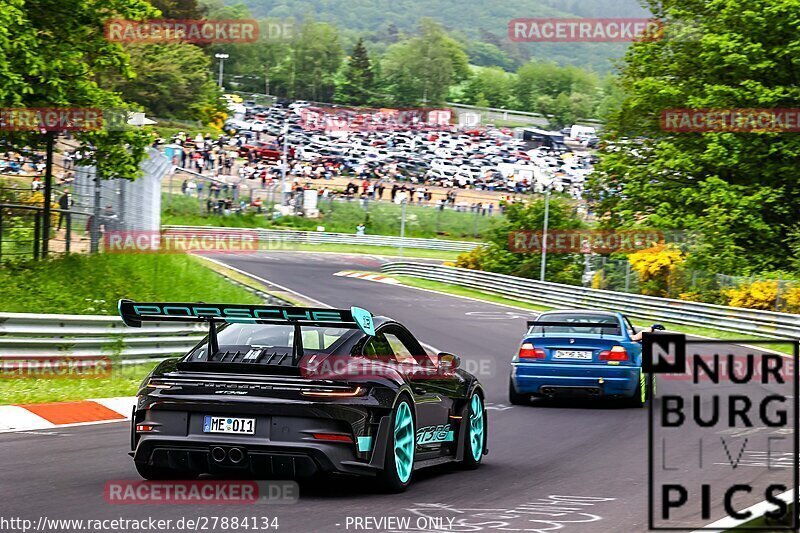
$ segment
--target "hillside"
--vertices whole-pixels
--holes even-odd
[[[494,44],[505,52],[517,66],[532,57],[553,60],[561,64],[573,64],[604,72],[612,68],[612,60],[621,56],[626,48],[626,44],[606,43],[512,43],[507,36],[508,21],[515,18],[540,17],[557,17],[561,18],[590,17],[616,18],[621,17],[646,17],[649,13],[635,0],[520,0],[514,2],[487,2],[483,0],[243,0],[256,18],[302,19],[309,18],[332,23],[342,30],[346,42],[354,35],[361,36],[378,47],[390,44],[400,35],[414,31],[420,18],[429,17],[439,22],[455,35],[469,41],[477,41]],[[241,0],[228,0],[227,3],[237,3]]]

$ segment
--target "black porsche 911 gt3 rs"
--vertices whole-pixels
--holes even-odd
[[[249,305],[193,303],[139,303],[121,299],[118,310],[126,326],[139,327],[143,321],[206,322],[209,326],[208,336],[183,357],[162,361],[142,383],[132,417],[131,454],[138,472],[146,479],[189,478],[204,474],[266,478],[307,477],[321,472],[375,476],[386,490],[401,491],[409,485],[414,470],[446,462],[458,462],[471,469],[478,466],[487,450],[487,422],[483,390],[476,377],[459,368],[459,357],[448,353],[428,354],[406,327],[386,317],[374,317],[367,311],[353,306],[350,310]]]

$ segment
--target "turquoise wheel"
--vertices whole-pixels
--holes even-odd
[[[486,414],[482,397],[476,392],[470,397],[464,419],[468,425],[465,438],[463,445],[463,456],[462,465],[468,469],[472,469],[477,468],[480,464],[482,459],[486,437]]]
[[[384,468],[379,477],[380,483],[385,491],[394,493],[404,491],[410,483],[414,466],[415,450],[415,424],[414,415],[408,399],[404,396],[398,402],[391,416],[392,427],[388,438]]]
[[[394,449],[395,467],[399,481],[404,484],[410,479],[414,460],[414,423],[410,408],[406,402],[401,402],[398,407],[395,415],[394,434]]]

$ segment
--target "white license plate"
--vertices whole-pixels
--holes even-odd
[[[204,416],[203,432],[208,433],[222,433],[245,434],[255,434],[255,419],[251,418],[240,418],[226,417]]]
[[[554,355],[554,359],[569,359],[592,360],[592,351],[566,350],[556,350]]]

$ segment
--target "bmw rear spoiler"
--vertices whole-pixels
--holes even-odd
[[[586,328],[601,328],[600,335],[603,339],[603,329],[621,329],[620,323],[600,322],[578,322],[556,321],[527,321],[527,328],[542,326],[557,327]],[[546,333],[544,329],[542,329],[542,336]]]
[[[540,326],[563,327],[574,327],[597,328],[604,328],[608,329],[615,328],[620,328],[620,323],[598,322],[577,322],[555,321],[527,321],[527,326],[530,327]]]
[[[366,334],[374,336],[375,332],[372,314],[367,310],[353,306],[349,310],[337,309],[258,305],[156,302],[136,302],[121,298],[118,303],[118,313],[127,327],[141,327],[143,321],[176,322],[207,322],[209,326],[208,342],[210,356],[218,351],[216,323],[285,324],[295,325],[295,339],[294,346],[297,354],[302,353],[302,338],[300,326],[305,325],[324,327],[345,327],[358,328]]]

